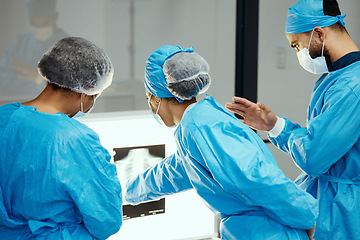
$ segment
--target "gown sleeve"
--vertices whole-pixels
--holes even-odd
[[[192,139],[188,141],[189,147],[193,146],[191,151],[197,151],[205,156],[207,166],[213,177],[226,191],[235,195],[239,200],[244,202],[248,205],[259,206],[263,209],[266,214],[282,224],[292,228],[309,229],[313,227],[318,213],[317,206],[317,201],[309,194],[297,187],[290,179],[286,178],[270,154],[266,155],[252,136],[250,137],[240,129],[231,124],[225,123],[218,123],[214,125],[200,128],[191,129],[191,133]]]
[[[98,137],[95,133],[89,132],[86,134],[81,134],[71,141],[71,146],[67,149],[71,149],[66,154],[67,160],[64,161],[63,167],[57,171],[70,196],[73,200],[78,208],[83,220],[85,226],[91,235],[96,239],[105,239],[117,232],[122,224],[122,201],[121,186],[117,174],[115,165],[110,163],[111,157],[106,149],[102,146]],[[69,162],[69,166],[65,165]]]
[[[147,201],[160,199],[161,197],[190,189],[194,188],[193,187],[190,181],[182,163],[178,158],[179,158],[177,153],[169,156],[158,163],[152,167],[149,168],[144,172],[135,177],[128,180],[126,184],[125,199],[128,203],[136,204]]]
[[[360,135],[360,99],[349,86],[341,89],[331,89],[326,93],[323,106],[320,113],[315,117],[308,121],[307,127],[301,127],[285,118],[285,126],[280,135],[274,138],[268,137],[273,144],[291,156],[297,165],[310,176],[317,176],[326,173],[332,165],[348,152],[359,139]]]

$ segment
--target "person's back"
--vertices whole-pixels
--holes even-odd
[[[101,146],[96,134],[76,120],[70,118],[61,113],[53,114],[38,112],[35,108],[21,105],[21,103],[6,105],[0,108],[0,134],[1,138],[0,143],[0,184],[5,201],[5,206],[9,213],[9,218],[24,226],[21,230],[13,230],[19,240],[42,234],[49,231],[47,239],[58,239],[70,235],[75,239],[90,239],[90,234],[102,238],[110,233],[116,232],[121,221],[121,202],[104,202],[103,188],[97,185],[95,181],[104,181],[113,192],[109,193],[109,199],[114,198],[110,195],[121,196],[121,190],[114,173],[114,169],[109,162],[110,156]],[[112,217],[107,219],[102,216],[105,209],[111,210]],[[0,225],[0,233],[1,239],[8,239],[8,232],[4,232]],[[89,142],[97,143],[99,147],[94,149]],[[97,225],[98,230],[92,229],[91,224]],[[84,222],[89,224],[88,229],[84,227]]]
[[[242,123],[227,110],[209,96],[197,103],[196,97],[200,91],[206,90],[210,84],[209,67],[206,61],[191,49],[184,49],[177,47],[165,45],[152,53],[147,62],[145,78],[145,85],[149,106],[155,116],[160,117],[166,126],[178,125],[174,133],[177,146],[177,152],[127,182],[125,199],[130,203],[136,203],[191,189],[194,189],[207,205],[221,220],[220,230],[222,239],[309,239],[305,229],[310,229],[314,226],[317,213],[317,203],[315,199],[299,188],[281,172],[270,151],[254,131]]]
[[[77,38],[66,38],[61,40],[48,51],[39,62],[40,74],[50,82],[42,93],[35,99],[25,103],[12,103],[0,107],[0,235],[0,239],[105,239],[118,231],[122,223],[122,201],[121,188],[116,172],[116,167],[110,163],[111,156],[101,144],[98,135],[86,126],[73,118],[89,112],[94,105],[96,97],[111,84],[113,71],[111,62],[103,51],[85,39]],[[86,69],[79,73],[78,69]]]
[[[179,153],[185,169],[197,193],[207,202],[210,209],[222,219],[222,239],[236,239],[241,236],[245,239],[309,239],[304,229],[312,228],[317,211],[317,206],[314,199],[311,203],[309,196],[297,188],[293,182],[284,176],[267,146],[255,132],[242,123],[211,97],[207,97],[197,103],[185,113],[183,118],[175,132],[175,136],[178,142]],[[204,168],[209,174],[204,174]]]

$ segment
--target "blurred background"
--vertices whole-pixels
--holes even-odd
[[[212,85],[207,93],[223,104],[230,101],[234,94],[269,105],[277,115],[286,117],[305,126],[307,107],[313,86],[318,77],[303,70],[299,64],[294,50],[291,49],[284,33],[287,8],[294,4],[297,0],[257,0],[251,1],[237,0],[58,0],[55,9],[35,9],[27,4],[27,0],[1,0],[0,5],[0,105],[10,102],[21,102],[34,98],[42,91],[45,81],[38,76],[36,66],[43,53],[57,40],[66,36],[77,36],[86,38],[104,49],[109,55],[115,68],[115,72],[112,86],[104,92],[97,102],[92,114],[101,113],[139,111],[148,109],[143,84],[143,79],[145,62],[152,51],[165,44],[176,45],[183,47],[191,47],[208,61],[211,67]],[[347,29],[356,43],[360,45],[360,30],[358,26],[360,19],[360,0],[339,0],[341,11],[347,14],[345,20]],[[280,166],[288,177],[294,180],[300,172],[288,156],[268,144]],[[265,134],[259,133],[263,140],[267,139]]]
[[[121,149],[125,149],[127,158],[134,156],[128,154],[131,149],[145,149],[160,145],[166,148],[165,156],[174,153],[175,149],[172,132],[157,125],[150,116],[143,83],[145,62],[151,52],[165,44],[192,47],[210,63],[212,83],[207,93],[212,96],[223,105],[231,101],[234,95],[245,97],[253,101],[259,101],[268,106],[279,116],[285,117],[304,126],[306,122],[307,108],[314,84],[318,77],[307,72],[299,65],[295,52],[289,45],[284,33],[287,10],[297,0],[84,0],[0,0],[0,106],[10,102],[22,102],[35,98],[45,86],[45,81],[38,75],[36,66],[43,53],[47,50],[59,39],[69,36],[76,36],[86,38],[104,49],[110,57],[115,69],[113,83],[98,100],[91,115],[82,121],[98,133],[104,146],[112,153],[114,163],[119,159]],[[219,222],[194,193],[190,192],[166,198],[166,213],[146,217],[127,220],[119,233],[110,239],[217,239]],[[347,29],[356,44],[360,45],[360,30],[358,26],[360,19],[360,0],[338,0],[342,14],[347,14],[345,20]],[[301,173],[289,156],[277,149],[267,141],[266,133],[259,133],[260,137],[266,142],[286,176],[293,180]],[[118,171],[125,171],[130,165],[119,170],[120,162],[118,162]],[[136,237],[134,233],[143,235]],[[138,231],[139,227],[144,231]]]

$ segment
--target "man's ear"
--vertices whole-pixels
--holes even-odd
[[[161,98],[159,98],[155,96],[155,102],[158,103],[160,102]]]
[[[323,42],[326,34],[324,29],[320,27],[315,27],[314,30],[313,37],[317,38],[318,39],[322,42]]]

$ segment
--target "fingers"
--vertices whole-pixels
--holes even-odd
[[[245,112],[246,108],[244,105],[236,103],[227,103],[226,102],[225,107],[231,111],[236,111]]]
[[[254,107],[258,108],[256,104],[244,98],[234,96],[233,99],[236,102],[234,103],[226,103],[225,106],[228,110],[245,118],[249,109]]]
[[[234,101],[243,105],[246,107],[250,107],[254,105],[255,103],[252,102],[244,98],[234,96],[233,99]]]
[[[245,112],[235,108],[232,108],[226,107],[228,110],[234,113],[242,116],[243,118],[245,114]]]
[[[257,105],[259,108],[260,109],[266,112],[270,110],[269,107],[259,102],[258,101]]]
[[[240,111],[245,112],[247,108],[254,106],[256,105],[252,102],[244,98],[234,96],[233,99],[236,102],[234,103],[229,103],[229,102],[225,104],[225,107],[232,111]]]
[[[229,111],[236,113],[243,116],[246,112],[250,109],[258,108],[257,104],[254,103],[244,98],[234,96],[233,99],[236,102],[234,103],[226,103],[225,106]]]
[[[258,106],[263,112],[269,114],[267,113],[272,113],[272,111],[270,107],[261,103],[258,102],[257,104]]]

